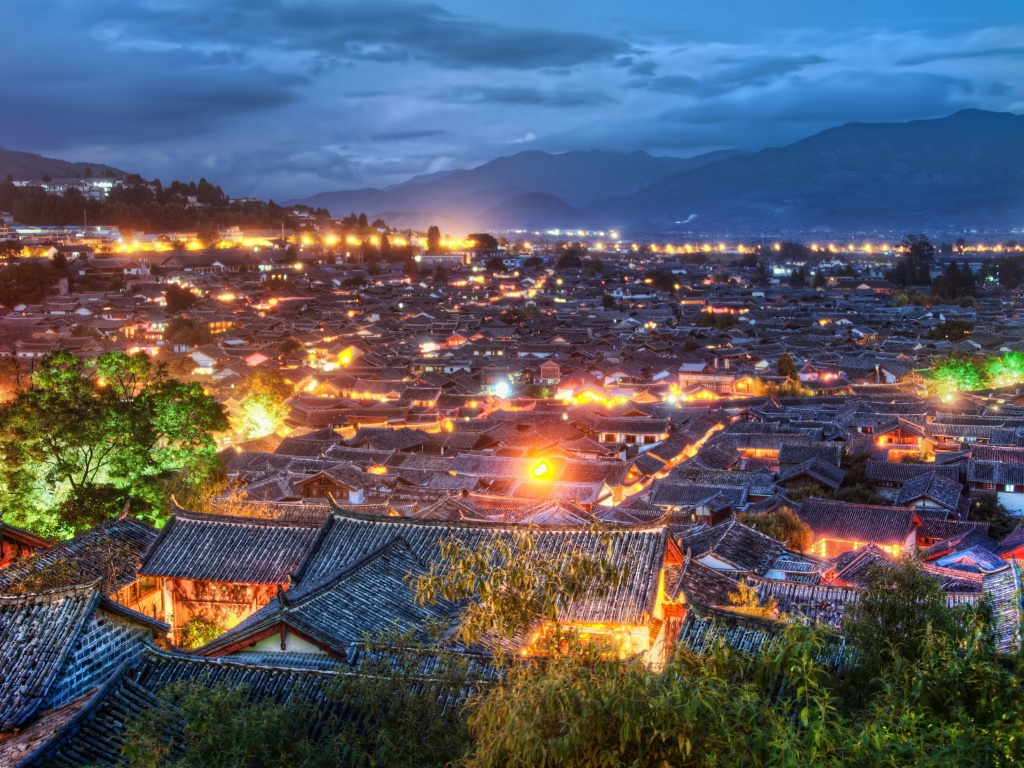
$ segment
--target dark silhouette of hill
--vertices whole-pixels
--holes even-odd
[[[941,119],[879,124],[850,123],[790,144],[753,153],[717,152],[685,160],[651,156],[645,153],[577,152],[555,154],[533,151],[496,159],[474,169],[422,176],[384,190],[372,189],[324,193],[298,202],[329,209],[337,217],[359,210],[398,226],[424,227],[432,222],[457,230],[568,227],[745,232],[880,229],[911,231],[1024,227],[1024,116],[967,109]]]
[[[604,201],[588,209],[592,219],[620,225],[670,227],[692,216],[687,229],[761,229],[784,230],[896,228],[905,231],[969,227],[988,228],[1024,226],[1024,116],[967,109],[945,118],[890,124],[853,123],[825,131],[791,145],[727,159],[667,177],[634,194]]]
[[[95,177],[112,174],[119,179],[127,176],[126,172],[113,167],[97,163],[73,162],[44,157],[36,154],[0,148],[0,181],[10,176],[17,181],[25,180],[38,181],[45,175],[55,179],[85,177],[87,170]]]
[[[734,152],[719,152],[688,159],[654,157],[643,152],[621,153],[592,151],[551,154],[536,150],[496,159],[473,169],[418,177],[386,189],[366,189],[322,193],[309,198],[289,202],[327,208],[335,217],[365,211],[371,219],[381,217],[393,226],[422,228],[428,224],[444,222],[453,227],[470,231],[483,225],[499,228],[515,225],[525,215],[523,226],[559,226],[575,226],[576,222],[552,217],[552,211],[575,215],[575,210],[609,197],[630,194],[674,173],[738,154]],[[535,195],[546,195],[551,208],[546,211]]]

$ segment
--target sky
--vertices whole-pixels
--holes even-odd
[[[164,181],[209,179],[234,196],[250,195],[279,201],[325,191],[395,184],[419,174],[470,167],[520,151],[615,150],[687,157],[717,149],[780,146],[848,121],[885,122],[942,117],[965,107],[1024,113],[1024,4],[1017,0],[860,0],[844,3],[803,0],[516,0],[411,2],[375,0],[4,0],[0,54],[0,146],[75,161],[103,163]]]

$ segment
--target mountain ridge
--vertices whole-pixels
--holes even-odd
[[[464,230],[574,228],[675,231],[816,231],[893,228],[905,230],[972,227],[1007,228],[1024,226],[1024,165],[1014,159],[1024,157],[1024,115],[963,109],[946,117],[897,123],[854,122],[830,128],[783,146],[747,153],[724,150],[687,159],[656,157],[643,152],[616,153],[579,151],[555,154],[532,150],[498,158],[471,169],[415,178],[385,190],[369,189],[322,193],[300,201],[342,216],[356,209],[416,229],[436,222]],[[545,195],[551,211],[545,211],[537,195]]]

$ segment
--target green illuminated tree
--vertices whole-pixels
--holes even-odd
[[[31,387],[0,408],[0,512],[5,519],[45,535],[65,535],[91,526],[120,512],[126,502],[135,514],[154,521],[166,512],[168,488],[187,490],[204,482],[219,466],[212,434],[228,427],[223,409],[196,384],[189,384],[167,377],[165,366],[156,364],[144,354],[107,353],[99,357],[91,368],[70,352],[57,352],[45,357],[33,377]]]
[[[938,360],[933,369],[933,375],[940,395],[947,397],[958,391],[972,391],[982,389],[988,385],[990,378],[990,373],[984,363],[968,357],[951,355]]]

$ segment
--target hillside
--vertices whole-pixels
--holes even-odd
[[[473,169],[415,178],[390,188],[323,193],[298,202],[329,209],[336,216],[359,210],[397,225],[421,228],[436,222],[448,231],[563,227],[715,233],[816,232],[863,230],[946,231],[968,228],[1006,230],[1024,225],[1024,116],[967,109],[944,118],[903,123],[874,124],[852,123],[825,131],[789,145],[752,153],[718,152],[687,159],[654,157],[645,153],[573,152],[558,155],[533,151],[500,158]]]
[[[1024,222],[1024,116],[968,110],[941,119],[894,124],[846,124],[782,148],[765,150],[672,175],[640,191],[592,206],[588,211],[595,220],[611,219],[608,225],[641,225],[665,229],[694,215],[686,228],[703,230],[740,229],[799,230],[874,229],[895,228],[901,231],[1020,227]]]
[[[15,180],[40,180],[45,175],[55,179],[66,178],[85,177],[88,170],[94,176],[99,176],[112,174],[120,179],[127,175],[125,171],[98,163],[71,162],[30,153],[0,148],[0,179],[5,179],[9,175]]]
[[[715,153],[689,159],[654,157],[645,153],[585,152],[580,151],[557,154],[529,151],[497,159],[472,169],[418,177],[387,189],[367,189],[322,193],[309,198],[289,202],[327,208],[336,217],[355,211],[365,211],[371,218],[382,217],[394,226],[423,228],[431,223],[440,223],[456,229],[515,226],[512,222],[527,221],[531,227],[574,225],[554,213],[580,218],[575,211],[609,197],[634,193],[667,176],[737,154],[733,152]],[[538,195],[543,195],[549,207],[545,207]]]

